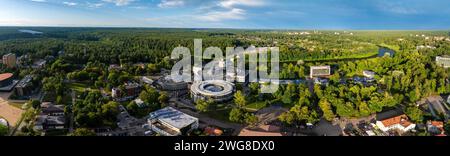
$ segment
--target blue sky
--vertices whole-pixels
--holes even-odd
[[[156,27],[211,28],[247,28],[292,29],[446,29],[450,29],[450,0],[444,0],[0,0],[0,26],[84,26],[95,27],[99,26],[108,27]]]

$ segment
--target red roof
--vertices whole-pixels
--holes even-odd
[[[4,74],[0,74],[0,81],[2,81],[10,78],[14,75],[11,73],[2,73]]]
[[[403,115],[398,116],[381,121],[385,127],[387,127],[397,124],[399,124],[404,127],[407,127],[413,123],[409,122],[408,118],[407,116],[403,114]]]

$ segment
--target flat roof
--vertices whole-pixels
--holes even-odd
[[[165,108],[158,110],[149,114],[151,120],[152,119],[157,119],[161,122],[168,124],[176,128],[181,129],[193,123],[198,121],[198,118],[193,117],[189,115],[175,109],[171,107],[165,107]]]

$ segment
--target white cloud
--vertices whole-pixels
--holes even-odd
[[[226,20],[240,20],[245,19],[245,10],[236,8],[232,8],[231,10],[223,11],[215,11],[209,12],[205,15],[202,15],[198,16],[198,19],[206,21],[216,22]]]
[[[129,4],[134,1],[136,0],[101,0],[105,2],[113,3],[117,6],[125,6]]]
[[[70,6],[74,6],[79,5],[77,3],[73,2],[63,2],[64,5]]]
[[[179,7],[185,5],[185,1],[183,0],[162,0],[158,5],[158,7],[163,8],[168,8]]]
[[[219,6],[226,8],[234,8],[236,6],[250,6],[252,7],[261,6],[265,4],[264,1],[260,0],[222,0],[219,4]]]
[[[421,13],[421,6],[416,6],[412,4],[408,3],[397,2],[387,1],[382,1],[377,5],[379,9],[380,9],[386,12],[397,14],[408,15],[412,15]]]
[[[31,0],[29,1],[36,2],[42,2],[40,3],[44,2],[47,2],[47,0]]]
[[[91,3],[87,2],[87,6],[90,8],[99,8],[103,6],[105,4],[103,3]]]
[[[242,20],[246,18],[246,10],[242,9],[242,7],[256,7],[265,5],[265,2],[262,0],[221,0],[216,3],[216,6],[211,6],[204,8],[207,12],[203,15],[200,15],[196,17],[200,20],[214,22],[219,22],[225,20]]]

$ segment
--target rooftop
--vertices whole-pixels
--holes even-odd
[[[399,124],[404,127],[407,127],[412,124],[408,119],[408,118],[405,114],[394,117],[386,119],[381,121],[385,127],[388,127],[394,125]]]
[[[2,73],[4,74],[0,74],[0,81],[2,81],[12,77],[14,75],[11,73]]]
[[[161,122],[163,122],[172,126],[176,128],[181,129],[197,121],[198,121],[198,119],[189,115],[186,114],[171,107],[165,107],[165,108],[158,110],[149,114],[151,120],[152,119],[157,119]]]
[[[31,82],[32,78],[32,76],[30,75],[25,76],[22,80],[18,81],[20,82],[15,86],[18,87],[25,87]]]

